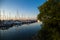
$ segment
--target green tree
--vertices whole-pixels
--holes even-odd
[[[34,40],[60,40],[60,0],[50,0],[46,1],[43,5],[38,8],[40,12],[40,15],[39,13],[37,17],[38,19],[39,20],[43,22],[42,27],[38,33],[34,38]]]

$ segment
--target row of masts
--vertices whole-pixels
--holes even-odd
[[[5,10],[1,11],[0,9],[0,20],[19,20],[24,19],[24,18],[23,13],[21,17],[18,10],[16,11],[16,15],[13,15],[14,17],[11,16],[11,12],[9,12],[6,16],[6,14]],[[26,19],[30,18],[28,17],[26,18],[25,19]],[[3,15],[2,16],[2,14],[3,14]]]
[[[11,16],[11,12],[7,13],[7,16],[5,10],[1,11],[0,9],[0,20],[11,20],[12,19],[13,20],[21,17],[17,15],[20,15],[18,13],[18,9],[17,12],[14,18]],[[14,15],[13,14],[13,16],[14,16]]]

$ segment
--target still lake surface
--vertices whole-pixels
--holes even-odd
[[[32,39],[32,35],[33,37],[37,32],[38,34],[39,29],[40,31],[41,25],[41,24],[36,22],[36,23],[29,24],[25,24],[21,26],[14,26],[6,30],[0,30],[0,35],[1,33],[0,38],[2,40],[31,40]]]

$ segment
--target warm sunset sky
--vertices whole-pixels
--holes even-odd
[[[46,0],[0,0],[0,5],[1,15],[3,15],[3,9],[5,12],[6,17],[7,15],[13,17],[18,14],[15,13],[17,13],[17,9],[19,14],[18,16],[23,17],[21,16],[26,17],[36,17],[39,12],[38,9],[38,7],[42,5]],[[9,15],[9,13],[10,13],[10,14]]]

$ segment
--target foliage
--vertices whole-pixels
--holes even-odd
[[[60,40],[60,0],[48,0],[48,1],[43,4],[43,5],[38,8],[40,12],[40,15],[39,13],[37,17],[38,19],[39,20],[43,22],[43,26],[42,27],[38,33],[34,38],[34,40]]]

